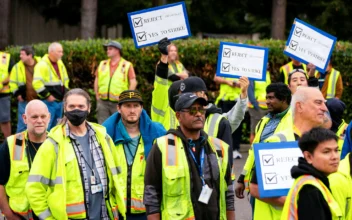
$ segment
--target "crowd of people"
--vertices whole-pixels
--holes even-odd
[[[101,61],[95,73],[94,89],[97,103],[97,123],[86,121],[91,111],[91,98],[87,92],[79,88],[70,89],[68,73],[62,60],[63,52],[62,45],[56,42],[49,45],[48,54],[37,58],[33,48],[27,45],[20,49],[20,62],[14,65],[9,53],[1,52],[0,128],[6,139],[0,147],[0,210],[6,219],[125,219],[129,220],[156,219],[235,219],[235,197],[242,200],[248,191],[254,220],[301,219],[352,219],[351,202],[352,191],[351,176],[352,122],[349,126],[341,117],[347,106],[340,100],[343,90],[341,73],[332,67],[332,58],[324,74],[316,71],[313,64],[306,65],[293,59],[281,68],[279,82],[272,82],[269,65],[264,81],[250,80],[246,77],[234,78],[214,77],[214,82],[220,84],[220,93],[214,103],[210,102],[207,95],[207,87],[202,79],[191,74],[179,60],[177,46],[165,38],[158,43],[161,58],[157,61],[151,107],[151,116],[147,115],[146,107],[137,86],[136,74],[132,63],[123,58],[123,47],[119,42],[111,41],[105,45],[108,59]],[[259,184],[255,167],[257,162],[253,152],[256,143],[282,142],[297,141],[304,157],[299,158],[297,166],[292,167],[291,174],[295,181],[287,196],[266,198],[261,197],[258,188]],[[251,146],[242,174],[236,178],[234,171],[234,159],[243,158],[239,151],[242,135],[242,125],[247,108],[250,115],[250,138]],[[18,121],[16,134],[11,134],[10,93],[18,100]]]

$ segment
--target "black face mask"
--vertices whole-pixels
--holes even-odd
[[[70,111],[66,111],[64,114],[71,123],[72,125],[77,126],[81,125],[86,119],[89,113],[87,112],[89,111],[84,111],[77,109]]]

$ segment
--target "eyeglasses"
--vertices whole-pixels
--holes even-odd
[[[184,109],[180,111],[183,112],[189,112],[190,115],[196,115],[198,111],[199,112],[203,115],[204,114],[205,114],[206,111],[207,110],[202,107],[193,107],[189,109]]]

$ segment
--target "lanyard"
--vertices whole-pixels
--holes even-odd
[[[198,168],[199,174],[202,181],[203,187],[205,184],[203,173],[203,170],[202,170],[204,163],[204,157],[205,153],[204,150],[204,146],[201,151],[200,158],[200,166],[198,163],[193,152],[189,147],[189,150],[190,154],[195,163]]]
[[[92,168],[90,165],[88,161],[85,157],[83,153],[82,154],[75,139],[70,138],[73,144],[73,146],[79,154],[83,159],[85,162],[87,166],[88,166],[92,173],[92,176],[95,176],[94,167],[95,163],[92,153],[91,148],[90,151],[91,158],[92,164]],[[89,147],[90,149],[90,146]]]

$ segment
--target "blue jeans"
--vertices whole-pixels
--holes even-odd
[[[24,122],[22,116],[25,112],[25,109],[28,102],[26,101],[20,102],[19,100],[18,105],[18,111],[17,109],[18,120],[16,133],[19,133],[27,129],[27,125]]]
[[[55,125],[56,127],[57,122],[62,118],[63,114],[63,104],[61,100],[61,102],[53,101],[55,102],[50,102],[46,100],[41,100],[47,105],[50,115],[50,121],[48,125],[48,129],[46,130],[50,131]]]

